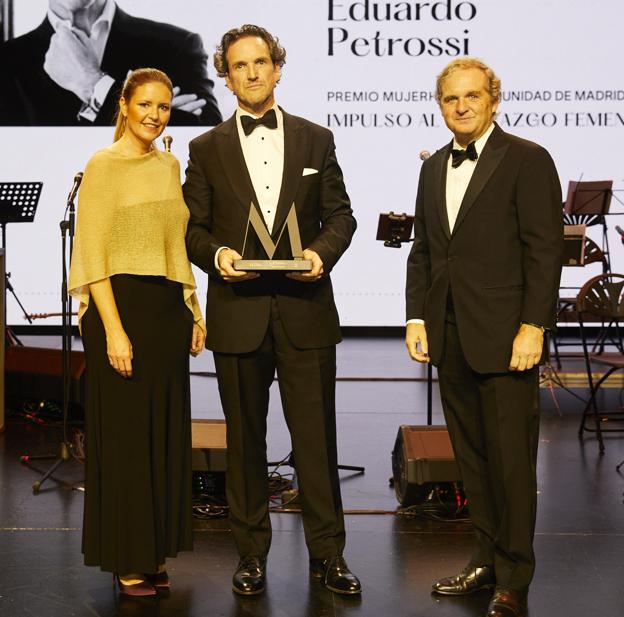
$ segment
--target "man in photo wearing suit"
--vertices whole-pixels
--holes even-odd
[[[190,260],[209,274],[207,301],[208,348],[213,350],[221,399],[227,423],[227,492],[231,525],[241,560],[233,578],[233,591],[250,596],[265,590],[266,559],[271,539],[268,500],[266,425],[270,389],[276,370],[282,403],[292,442],[311,574],[336,594],[360,594],[360,583],[344,561],[345,530],[337,467],[335,407],[336,344],[342,338],[329,274],[350,242],[356,226],[336,156],[331,131],[288,113],[276,105],[274,93],[286,56],[277,39],[259,26],[247,25],[226,32],[215,55],[215,67],[237,99],[238,107],[232,118],[192,141],[183,195],[191,212],[186,244]],[[305,258],[312,261],[312,270],[306,273],[242,272],[233,268],[239,258],[267,259],[252,229],[246,233],[250,207],[256,209],[275,244],[294,202]],[[288,258],[288,242],[283,237],[275,257]]]
[[[487,617],[515,617],[526,613],[528,587],[533,577],[535,563],[533,544],[536,510],[536,462],[539,424],[538,407],[538,368],[544,349],[544,331],[555,327],[555,308],[561,268],[563,233],[560,183],[551,156],[539,145],[505,133],[493,120],[500,100],[500,83],[493,71],[479,60],[464,57],[451,62],[437,78],[437,97],[445,122],[455,138],[422,165],[417,195],[414,242],[408,259],[406,295],[407,317],[406,344],[411,358],[421,362],[430,361],[437,366],[443,410],[467,497],[477,542],[468,565],[457,575],[434,582],[433,591],[438,594],[461,595],[487,588],[495,588],[488,609]]]
[[[0,126],[37,126],[112,125],[120,89],[129,71],[142,67],[158,68],[168,74],[175,86],[170,125],[216,125],[222,120],[213,93],[213,83],[208,77],[206,56],[200,36],[175,26],[130,16],[120,9],[113,0],[50,0],[47,16],[35,30],[0,45]]]

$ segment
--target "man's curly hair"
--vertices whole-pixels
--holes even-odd
[[[230,46],[239,39],[246,37],[260,37],[267,43],[270,53],[271,59],[274,65],[282,67],[285,63],[286,59],[286,50],[279,44],[279,39],[275,37],[262,27],[251,24],[245,24],[238,28],[233,28],[224,34],[213,58],[215,68],[219,77],[225,77],[228,72],[227,57],[227,52]]]

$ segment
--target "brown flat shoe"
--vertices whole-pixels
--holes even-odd
[[[123,583],[118,575],[114,573],[113,577],[114,583],[116,583],[119,589],[119,593],[127,596],[138,597],[144,597],[155,596],[157,593],[155,587],[146,580],[140,582],[135,584],[127,584]]]

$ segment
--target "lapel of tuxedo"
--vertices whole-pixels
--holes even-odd
[[[446,198],[446,185],[448,160],[452,146],[452,142],[442,149],[435,162],[435,167],[433,171],[437,184],[436,199],[437,208],[441,226],[447,239],[449,239],[451,234],[449,225]]]
[[[460,207],[456,221],[453,230],[453,234],[457,230],[494,172],[501,162],[509,146],[508,140],[506,139],[505,134],[496,124],[495,127],[480,155],[474,172],[468,186]]]
[[[291,208],[301,180],[308,148],[309,135],[297,118],[281,110],[283,119],[284,141],[284,160],[282,182],[272,232],[274,238],[278,235]]]
[[[216,150],[226,177],[238,204],[242,207],[247,220],[251,201],[255,204],[259,214],[262,216],[258,201],[244,157],[238,133],[236,115],[235,114],[216,129],[219,140],[219,145]]]

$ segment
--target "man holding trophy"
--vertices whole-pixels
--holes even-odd
[[[340,329],[329,273],[349,244],[356,227],[330,131],[279,109],[273,96],[286,55],[276,38],[259,26],[246,25],[225,33],[214,57],[216,70],[236,97],[239,106],[232,118],[192,141],[183,195],[191,212],[186,243],[190,260],[209,274],[206,346],[213,351],[221,399],[227,423],[227,491],[231,525],[241,560],[233,578],[233,591],[245,595],[259,594],[265,590],[266,560],[271,538],[268,502],[266,423],[270,389],[276,370],[283,408],[290,432],[302,506],[304,531],[310,557],[310,573],[334,593],[357,594],[361,591],[359,580],[349,570],[343,558],[345,532],[337,466],[335,411],[336,343],[340,342]]]

